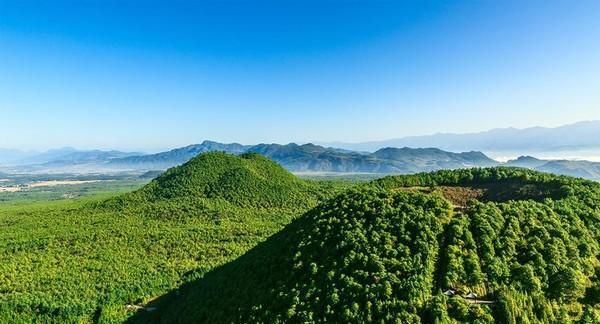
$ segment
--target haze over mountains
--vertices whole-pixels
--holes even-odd
[[[555,128],[538,127],[520,130],[512,128],[492,130],[487,132],[470,134],[441,134],[419,137],[411,137],[395,140],[357,144],[335,144],[342,148],[327,147],[313,144],[270,144],[244,145],[236,143],[227,144],[208,141],[154,154],[147,154],[131,152],[91,150],[85,151],[67,147],[41,153],[23,152],[16,150],[0,150],[0,170],[9,173],[86,173],[119,172],[143,172],[151,170],[164,170],[184,163],[203,152],[220,151],[234,154],[259,153],[277,162],[290,171],[312,173],[365,173],[404,174],[440,170],[503,165],[528,168],[540,171],[600,180],[600,163],[596,162],[541,158],[549,154],[571,151],[586,152],[600,150],[600,121],[578,123]],[[488,153],[512,155],[510,151],[519,152],[518,157],[505,162],[493,159]],[[534,157],[525,155],[531,151],[542,152]]]
[[[274,160],[290,171],[295,172],[333,172],[356,173],[398,173],[402,174],[432,171],[443,169],[455,169],[475,167],[485,167],[502,165],[526,168],[558,174],[594,179],[600,179],[600,163],[585,161],[551,160],[544,160],[526,156],[503,163],[493,160],[481,152],[475,151],[457,153],[445,151],[437,148],[394,148],[390,147],[377,150],[373,153],[366,153],[327,147],[311,144],[300,145],[292,143],[286,145],[274,144],[261,144],[253,146],[246,146],[238,144],[224,144],[208,141],[203,143],[156,154],[112,159],[108,164],[112,167],[149,170],[156,169],[164,169],[183,163],[199,154],[210,151],[223,151],[234,154],[247,153],[258,153]]]
[[[43,152],[23,151],[12,149],[0,149],[0,165],[24,165],[57,164],[77,164],[93,162],[103,162],[111,159],[144,154],[139,152],[123,152],[115,150],[104,151],[102,150],[80,150],[70,147],[63,147],[65,148],[53,149]]]
[[[450,151],[460,151],[477,150],[493,156],[515,156],[529,154],[557,156],[573,154],[590,159],[585,154],[592,152],[600,156],[600,121],[583,121],[576,123],[553,128],[543,127],[534,127],[522,129],[510,128],[500,128],[482,132],[461,134],[445,134],[441,133],[423,136],[413,136],[387,140],[358,143],[344,143],[340,142],[323,144],[352,150],[372,152],[383,147],[435,147]]]
[[[539,171],[550,173],[566,175],[590,179],[600,179],[600,163],[596,162],[584,161],[554,160],[545,160],[539,159],[529,156],[522,156],[514,160],[511,160],[505,163],[506,166],[518,167],[532,169]]]
[[[279,163],[287,169],[294,172],[349,172],[390,173],[410,173],[425,170],[434,170],[446,168],[461,168],[482,165],[492,166],[497,163],[479,152],[459,153],[446,152],[438,149],[385,148],[371,154],[367,154],[356,152],[324,147],[312,144],[299,145],[292,143],[286,145],[274,144],[260,144],[252,146],[245,146],[238,144],[224,144],[208,141],[204,141],[203,143],[156,154],[115,159],[111,160],[109,164],[114,167],[141,169],[165,169],[174,165],[182,163],[201,153],[209,151],[222,151],[235,154],[246,153],[258,153],[270,158]]]
[[[503,163],[492,159],[481,152],[475,151],[456,153],[434,148],[384,148],[372,153],[359,152],[334,148],[329,148],[312,144],[299,145],[294,143],[284,145],[276,144],[241,145],[236,143],[226,144],[209,141],[205,141],[200,144],[191,145],[165,152],[144,155],[114,151],[78,151],[71,149],[53,150],[27,159],[31,164],[3,167],[3,171],[9,173],[90,173],[117,172],[144,172],[152,170],[165,170],[171,167],[183,164],[198,155],[206,152],[219,151],[235,154],[250,153],[257,153],[272,159],[290,171],[298,173],[359,173],[404,174],[432,171],[444,169],[458,169],[476,167],[486,167],[503,165],[526,168],[558,174],[575,176],[591,179],[600,179],[600,163],[585,161],[546,160],[525,156]]]

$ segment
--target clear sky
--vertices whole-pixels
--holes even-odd
[[[600,1],[502,1],[482,0],[448,1],[164,1],[56,0],[52,1],[0,0],[0,147],[42,149],[69,145],[82,148],[106,148],[154,150],[196,143],[206,139],[240,143],[328,141],[356,142],[441,132],[467,132],[499,127],[555,126],[582,120],[600,119]]]

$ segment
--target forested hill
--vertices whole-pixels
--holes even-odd
[[[199,155],[180,166],[168,170],[141,189],[107,199],[61,202],[32,206],[1,206],[0,222],[6,229],[0,232],[0,323],[74,323],[153,322],[174,323],[389,322],[412,323],[597,323],[600,315],[600,183],[514,168],[480,168],[386,177],[369,183],[352,184],[339,182],[301,180],[264,156],[254,153],[235,155],[213,152]]]
[[[312,144],[299,145],[293,143],[285,145],[275,144],[262,144],[251,146],[245,146],[238,144],[223,144],[207,141],[200,144],[157,154],[110,160],[110,166],[139,169],[159,169],[166,168],[180,164],[203,152],[214,151],[222,151],[234,154],[240,154],[245,152],[258,153],[276,161],[289,171],[296,172],[358,172],[381,173],[410,173],[443,169],[451,169],[477,166],[481,167],[497,165],[499,163],[478,152],[456,153],[448,152],[433,148],[414,149],[410,148],[386,148],[373,153],[363,153],[324,147]]]
[[[125,198],[135,201],[158,203],[172,200],[171,204],[194,202],[200,199],[206,199],[214,201],[223,201],[241,208],[296,208],[300,206],[313,205],[317,203],[319,190],[312,183],[301,180],[274,162],[258,154],[246,153],[236,156],[221,152],[208,152],[200,155],[180,166],[169,169],[140,190],[131,194]]]
[[[67,200],[29,205],[0,204],[0,323],[121,323],[149,300],[166,293],[170,290],[236,258],[277,232],[301,214],[351,185],[344,182],[315,182],[298,178],[271,160],[254,153],[235,155],[218,152],[200,154],[182,165],[169,170],[138,190],[104,199],[104,195],[88,200]]]
[[[387,177],[345,192],[309,211],[276,234],[241,257],[154,301],[147,306],[156,308],[155,312],[140,311],[130,322],[232,323],[241,322],[281,323],[285,322],[406,323],[599,323],[600,316],[600,187],[597,183],[513,168],[493,168],[449,171],[403,176]]]

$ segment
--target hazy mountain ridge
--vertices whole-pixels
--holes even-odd
[[[546,162],[546,164],[534,169],[539,171],[558,174],[563,174],[578,177],[590,179],[600,179],[600,163],[595,162],[583,161],[554,160],[553,160]]]
[[[529,156],[522,156],[517,159],[503,163],[496,161],[479,151],[474,151],[458,153],[450,152],[437,148],[397,148],[389,147],[381,149],[373,153],[365,153],[310,144],[299,145],[294,143],[284,145],[280,144],[261,144],[250,146],[235,143],[231,144],[224,144],[208,141],[203,143],[156,154],[112,160],[109,164],[115,166],[143,169],[163,169],[183,163],[201,153],[211,151],[223,151],[228,153],[239,154],[246,152],[261,154],[279,163],[285,168],[293,172],[336,172],[359,173],[413,173],[431,171],[443,169],[455,169],[475,167],[506,166],[527,168],[550,173],[595,179],[600,179],[600,163],[587,161],[545,160]]]
[[[458,153],[450,152],[437,148],[400,148],[386,147],[371,153],[359,152],[310,144],[272,144],[244,145],[236,143],[226,144],[210,141],[205,141],[200,144],[191,145],[156,154],[142,155],[117,151],[80,151],[70,148],[52,150],[29,159],[28,161],[44,161],[39,164],[29,164],[4,171],[30,172],[59,171],[63,172],[71,170],[75,173],[121,171],[125,170],[137,172],[152,170],[164,170],[174,166],[180,165],[205,152],[220,151],[233,154],[256,153],[263,155],[277,162],[289,171],[296,172],[325,172],[403,174],[449,169],[497,166],[501,165],[526,168],[558,174],[595,179],[600,179],[600,163],[586,161],[546,160],[528,156],[523,156],[505,163],[501,163],[490,158],[481,152],[475,151]]]
[[[93,150],[91,151],[76,151],[68,154],[62,155],[55,159],[45,163],[42,163],[46,165],[72,163],[106,162],[113,159],[124,158],[130,156],[136,156],[140,153],[132,153],[122,152],[114,150],[109,151]]]
[[[111,160],[110,164],[115,166],[152,169],[150,168],[167,168],[184,162],[203,152],[212,151],[222,151],[235,154],[248,153],[259,153],[279,163],[288,170],[295,172],[355,172],[378,173],[410,173],[437,170],[447,168],[461,168],[477,166],[493,166],[499,163],[478,152],[457,153],[447,152],[433,148],[420,149],[404,148],[386,148],[372,154],[368,154],[309,144],[300,145],[293,143],[284,145],[278,144],[260,144],[252,146],[245,146],[238,144],[222,144],[214,142],[206,141],[201,144],[189,146],[157,154]]]
[[[372,153],[355,151],[312,144],[268,144],[246,145],[235,143],[226,144],[207,140],[199,144],[194,144],[164,152],[149,154],[94,150],[83,151],[68,147],[48,151],[40,154],[22,153],[31,155],[10,167],[0,169],[7,173],[81,173],[123,172],[141,172],[163,170],[180,165],[205,152],[219,151],[238,155],[245,153],[258,153],[273,160],[291,172],[307,172],[404,174],[449,169],[456,169],[476,167],[507,166],[527,168],[545,172],[600,180],[600,163],[587,161],[555,159],[542,159],[530,156],[524,156],[502,163],[491,158],[479,151],[472,151],[457,153],[433,147],[417,148],[404,147],[400,148],[392,147],[382,148]],[[0,162],[15,156],[15,150],[2,150],[0,154]],[[489,132],[503,132],[501,130]]]
[[[10,149],[0,148],[0,164],[6,164],[14,162],[22,159],[28,156],[34,154],[30,152],[26,152],[14,149]]]
[[[529,156],[522,156],[514,160],[511,160],[505,163],[506,166],[518,167],[532,169],[538,171],[584,178],[591,179],[600,179],[600,163],[596,162],[584,161],[556,160],[549,160],[539,159]]]
[[[28,152],[12,149],[0,149],[0,163],[8,165],[32,166],[35,165],[59,165],[78,164],[94,162],[105,162],[114,159],[132,156],[138,156],[144,153],[136,152],[124,152],[116,150],[80,150],[70,147],[63,147],[65,148],[53,149],[43,152]]]
[[[530,156],[521,156],[516,159],[507,161],[505,165],[509,166],[527,168],[536,168],[541,166],[547,163],[549,161],[547,160],[540,159]]]
[[[235,154],[240,154],[245,152],[249,146],[245,146],[237,143],[225,144],[206,140],[199,144],[194,144],[164,152],[146,155],[139,155],[116,159],[109,162],[113,166],[124,166],[129,167],[134,166],[142,166],[149,169],[166,169],[176,165],[182,164],[188,161],[192,158],[202,153],[213,151],[220,151]]]
[[[593,149],[600,150],[600,121],[586,121],[552,128],[546,127],[534,127],[521,129],[513,128],[500,128],[482,132],[459,134],[447,133],[419,136],[412,136],[387,140],[356,143],[322,143],[324,144],[354,150],[368,151],[372,152],[382,147],[436,147],[443,150],[458,151],[476,150],[481,151],[531,151],[536,152]]]

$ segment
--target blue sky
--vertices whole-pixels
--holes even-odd
[[[206,139],[240,143],[328,141],[355,142],[443,132],[468,132],[500,127],[554,126],[583,120],[600,119],[600,1],[328,1],[52,1],[0,1],[0,147],[40,149],[70,145],[82,148],[112,148],[150,151],[196,143]]]

